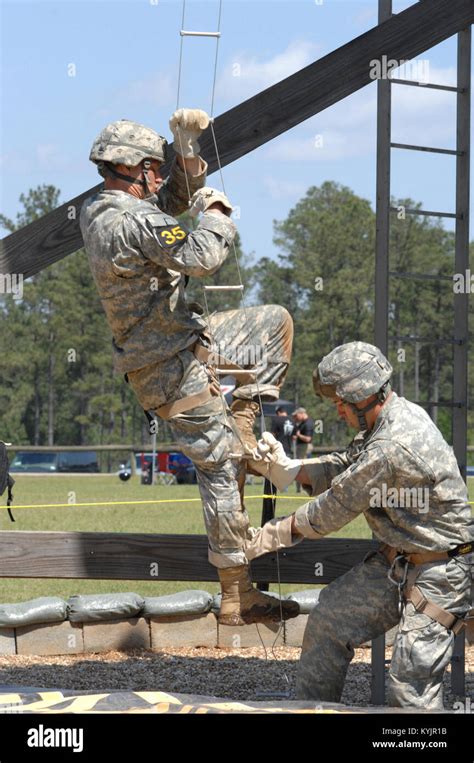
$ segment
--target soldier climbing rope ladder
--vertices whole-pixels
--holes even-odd
[[[113,336],[115,370],[126,377],[144,410],[167,420],[177,446],[194,462],[209,541],[209,561],[217,568],[223,593],[219,618],[220,624],[241,625],[248,623],[278,621],[298,615],[298,603],[283,601],[257,591],[251,584],[244,546],[251,536],[248,515],[243,502],[246,462],[234,456],[257,444],[252,430],[261,399],[277,400],[291,357],[293,330],[292,318],[282,306],[270,305],[216,313],[206,322],[202,306],[186,301],[187,279],[214,274],[225,261],[237,230],[230,217],[232,206],[224,193],[205,186],[207,164],[199,155],[199,136],[209,123],[209,116],[200,109],[178,109],[170,119],[175,155],[168,178],[164,182],[159,171],[166,158],[167,141],[152,129],[126,119],[108,124],[94,141],[90,156],[105,181],[105,189],[86,200],[81,210],[80,225],[92,272]],[[266,363],[240,369],[230,411],[222,398],[215,366],[236,368],[229,359],[217,357],[210,336],[217,346],[264,346]],[[174,216],[186,211],[192,193],[191,215],[203,214],[195,231],[187,232]]]

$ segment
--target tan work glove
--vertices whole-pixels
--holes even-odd
[[[283,490],[294,481],[302,465],[301,459],[291,459],[287,456],[281,443],[269,432],[265,432],[255,448],[247,451],[250,456],[249,463],[251,468],[269,479],[279,491]]]
[[[208,127],[210,120],[209,116],[205,111],[198,109],[193,109],[181,108],[174,112],[170,118],[169,125],[174,137],[173,147],[175,152],[183,156],[183,158],[192,158],[199,155],[200,146],[197,140],[204,129]]]
[[[293,535],[291,529],[292,521],[294,514],[284,517],[274,518],[263,526],[255,531],[251,540],[247,541],[244,546],[244,552],[248,560],[251,560],[267,553],[295,545],[302,541],[304,536],[298,533]]]
[[[188,211],[191,217],[195,217],[200,213],[204,213],[212,205],[219,202],[228,210],[228,216],[229,216],[233,208],[225,194],[218,190],[210,187],[205,186],[205,187],[198,189],[191,198],[191,205]]]

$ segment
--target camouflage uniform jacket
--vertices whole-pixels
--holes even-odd
[[[346,452],[332,454],[306,462],[305,468],[312,485],[312,494],[318,497],[296,510],[296,526],[300,532],[308,537],[316,538],[338,530],[362,512],[376,537],[383,542],[406,552],[424,550],[441,551],[474,539],[474,528],[465,485],[460,474],[453,452],[423,408],[393,393],[379,413],[373,428],[369,433],[357,435]]]
[[[187,209],[188,198],[185,174],[175,160],[168,177],[157,194],[145,200],[139,199],[124,191],[104,190],[88,198],[83,205],[80,217],[80,226],[94,279],[113,335],[115,372],[125,373],[171,357],[191,344],[206,326],[201,307],[196,303],[187,304],[185,294],[186,276],[203,276],[214,273],[225,260],[236,231],[233,221],[224,215],[210,212],[203,215],[196,230],[188,234],[172,215],[179,215]],[[200,175],[188,178],[191,195],[205,183],[207,164],[201,160],[204,168]]]

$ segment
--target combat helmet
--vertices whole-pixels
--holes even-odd
[[[313,373],[313,385],[317,395],[334,399],[338,398],[344,402],[349,404],[357,415],[362,431],[368,428],[365,413],[379,403],[386,400],[391,389],[389,381],[393,372],[391,364],[378,348],[365,342],[355,341],[338,346],[322,359]],[[377,398],[362,409],[357,408],[355,404],[375,394]]]
[[[151,158],[165,163],[167,143],[166,139],[152,129],[134,121],[123,119],[108,124],[95,139],[90,152],[89,159],[97,165],[99,173],[103,177],[112,175],[130,183],[137,183],[143,185],[148,193],[148,182],[147,171],[150,165]],[[121,164],[131,167],[142,164],[143,168],[143,176],[142,180],[117,172],[112,165]]]

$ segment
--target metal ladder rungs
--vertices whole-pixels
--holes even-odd
[[[453,276],[441,275],[428,274],[420,273],[389,271],[389,277],[407,278],[405,279],[421,280],[446,281],[452,283],[453,279]]]
[[[461,345],[463,340],[453,339],[432,339],[421,337],[405,336],[403,335],[399,336],[395,336],[389,337],[389,341],[394,341],[406,343],[410,343],[429,344],[438,346],[453,345]]]
[[[460,93],[465,92],[463,88],[459,88],[455,86],[450,86],[437,84],[418,82],[420,81],[409,80],[398,78],[390,78],[390,82],[393,84],[399,84],[439,90]]]
[[[424,210],[419,210],[415,209],[405,208],[405,214],[416,215],[428,216],[439,217],[444,217],[448,218],[461,219],[461,215],[454,213],[441,212]],[[399,213],[399,208],[390,206],[390,211]]]
[[[189,36],[212,37],[220,37],[222,33],[218,32],[212,32],[190,31],[180,30],[180,35],[183,36]]]
[[[245,286],[241,285],[231,285],[227,286],[213,285],[204,285],[203,287],[205,291],[216,291],[243,290]]]
[[[395,143],[391,142],[389,147],[394,148],[426,152],[431,152],[435,153],[452,155],[457,156],[463,156],[464,152],[459,151],[451,149],[447,149],[432,147],[428,147],[416,145],[400,143]]]

